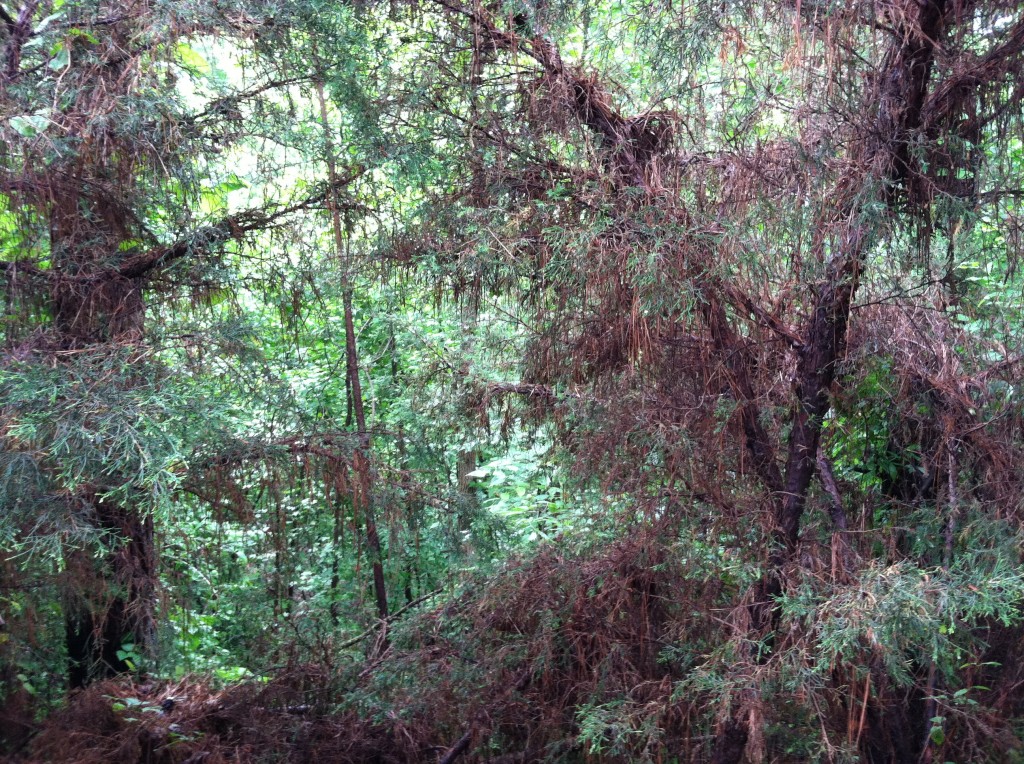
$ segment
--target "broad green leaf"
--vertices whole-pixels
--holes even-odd
[[[59,71],[68,67],[71,63],[70,52],[70,48],[63,42],[57,42],[51,50],[52,59],[47,64],[48,68],[54,71]]]
[[[33,137],[45,131],[51,121],[45,115],[38,114],[12,117],[10,121],[11,126],[20,136],[28,138]]]

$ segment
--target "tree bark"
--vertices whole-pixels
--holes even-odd
[[[152,656],[156,646],[155,606],[156,602],[156,558],[153,522],[151,516],[92,497],[95,527],[110,534],[110,549],[98,571],[83,551],[74,552],[76,559],[69,569],[74,572],[84,571],[85,581],[94,583],[94,589],[74,598],[66,607],[65,620],[69,684],[71,688],[82,687],[93,681],[136,670],[132,657],[123,653],[125,644],[133,645],[130,654],[141,657]]]
[[[138,659],[152,656],[156,644],[155,613],[156,571],[154,525],[146,511],[105,500],[102,494],[118,486],[116,476],[105,476],[101,482],[85,486],[70,500],[82,506],[108,551],[97,563],[85,549],[72,552],[68,569],[80,576],[66,602],[65,629],[69,684],[72,688],[138,668],[122,650],[125,644],[132,644],[131,655]],[[56,347],[68,350],[100,349],[108,343],[131,344],[142,339],[145,311],[141,281],[108,271],[93,272],[127,235],[122,223],[125,210],[104,195],[94,198],[84,177],[76,171],[66,178],[62,192],[51,208],[50,221],[51,246],[54,266],[49,295]]]
[[[948,9],[947,0],[926,0],[920,3],[907,2],[893,13],[901,22],[880,72],[881,93],[871,91],[863,113],[873,115],[873,122],[864,126],[858,150],[849,158],[852,173],[868,172],[858,184],[851,176],[839,181],[846,194],[840,198],[837,219],[850,221],[843,241],[828,264],[800,347],[783,491],[776,498],[774,514],[775,527],[768,571],[756,587],[752,614],[753,628],[767,637],[776,629],[780,613],[774,602],[784,589],[783,569],[796,549],[809,488],[814,475],[823,421],[830,405],[830,391],[835,378],[837,362],[845,347],[850,311],[873,236],[862,218],[868,205],[881,202],[892,207],[899,186],[915,171],[908,143],[920,125],[937,42],[942,38]],[[749,735],[745,715],[740,708],[717,734],[712,756],[716,764],[736,764],[742,757],[744,749],[735,745],[741,728]]]
[[[356,478],[353,494],[353,510],[363,515],[367,544],[371,557],[374,593],[378,617],[385,620],[388,616],[388,603],[383,565],[383,556],[372,499],[372,466],[370,460],[370,438],[366,423],[359,369],[357,338],[354,326],[353,301],[349,258],[345,256],[346,250],[336,186],[338,174],[333,152],[323,81],[317,80],[316,89],[325,141],[325,152],[330,188],[327,201],[331,212],[336,253],[341,263],[342,295],[346,343],[346,374],[359,440],[353,460],[353,468]]]

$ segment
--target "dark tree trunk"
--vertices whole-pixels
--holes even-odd
[[[860,752],[867,764],[899,764],[903,762],[918,763],[924,761],[925,745],[929,727],[929,721],[926,715],[926,701],[923,693],[915,686],[900,691],[892,686],[883,667],[875,665],[871,672],[873,683],[877,689],[875,701],[868,704],[864,734],[860,742]]]
[[[729,764],[740,760],[744,752],[749,735],[749,731],[747,725],[735,719],[730,719],[725,722],[716,739],[714,751],[710,760],[711,764]]]
[[[70,687],[82,687],[92,681],[136,670],[132,656],[152,656],[156,641],[155,603],[156,597],[156,557],[152,517],[99,500],[94,504],[97,528],[109,533],[110,549],[99,569],[86,579],[95,581],[95,591],[85,592],[68,605],[65,619]],[[92,561],[79,559],[71,570],[77,573],[85,566],[93,567]],[[126,654],[123,647],[130,644],[134,647]],[[86,556],[77,552],[79,558]]]
[[[0,756],[14,753],[24,746],[34,733],[37,708],[36,696],[25,688],[24,683],[17,675],[25,670],[19,663],[19,657],[14,647],[13,633],[33,630],[35,617],[33,609],[25,608],[18,612],[8,608],[0,616]],[[10,560],[0,555],[0,591],[12,592],[17,583],[17,574]]]
[[[155,647],[156,558],[153,519],[143,512],[100,498],[112,488],[121,488],[105,476],[104,482],[81,490],[74,500],[78,502],[108,550],[98,563],[84,549],[72,553],[68,568],[75,578],[66,604],[65,623],[69,684],[74,689],[95,680],[134,670],[137,658],[151,656]],[[123,276],[103,263],[128,235],[124,225],[128,213],[113,199],[90,197],[91,184],[72,173],[52,209],[50,230],[57,272],[62,275],[51,282],[50,298],[57,347],[103,351],[108,344],[131,344],[142,339],[145,314],[141,279]]]
[[[873,93],[864,113],[874,117],[864,128],[860,143],[851,159],[857,173],[868,167],[867,176],[855,184],[853,177],[840,184],[847,192],[838,205],[839,219],[850,221],[844,238],[827,268],[824,281],[819,285],[812,314],[803,336],[795,383],[796,401],[791,418],[792,424],[782,493],[776,494],[774,544],[766,574],[757,585],[751,614],[754,629],[770,642],[780,616],[775,600],[784,590],[783,569],[798,545],[801,522],[815,468],[823,421],[830,405],[830,391],[845,344],[850,312],[872,236],[860,220],[866,205],[880,201],[893,206],[898,188],[914,171],[909,144],[920,124],[937,42],[942,38],[948,9],[946,0],[924,0],[899,9],[900,29],[879,71],[880,93]],[[741,708],[718,732],[711,757],[718,764],[737,764],[744,752],[735,741],[750,734]]]

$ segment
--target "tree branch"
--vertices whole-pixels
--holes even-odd
[[[254,208],[231,215],[216,223],[200,228],[189,236],[171,244],[158,246],[126,256],[119,264],[97,263],[96,268],[72,276],[57,270],[41,271],[35,264],[25,260],[15,261],[0,261],[0,275],[6,276],[9,288],[15,278],[73,281],[83,283],[93,283],[117,278],[128,279],[150,278],[158,271],[185,257],[208,252],[231,239],[239,239],[246,233],[269,230],[283,226],[290,215],[324,204],[328,193],[326,185],[323,189],[297,202],[269,211],[265,208]],[[347,185],[362,175],[366,170],[359,168],[354,173],[339,180],[339,185]],[[350,208],[358,208],[354,203]]]
[[[370,628],[358,635],[338,645],[334,648],[336,651],[346,649],[355,645],[375,633],[384,625],[392,621],[405,612],[429,599],[434,597],[445,590],[442,588],[438,588],[419,597],[407,603],[393,612],[385,619],[378,619]]]
[[[28,0],[19,13],[16,20],[7,15],[4,20],[8,27],[9,37],[4,56],[5,60],[2,83],[6,84],[11,82],[18,77],[20,69],[22,50],[24,45],[32,35],[32,17],[39,3],[39,0]]]
[[[925,103],[923,110],[925,127],[932,129],[958,113],[965,99],[970,98],[972,90],[998,83],[1009,74],[1016,73],[1024,62],[1024,16],[1012,28],[1006,39],[1000,44],[978,59],[973,65],[966,67],[938,83]],[[1006,108],[1000,104],[990,115],[979,115],[966,122],[967,130],[980,128]],[[1018,82],[1010,97],[1005,103],[1009,105],[1020,101],[1024,91]]]
[[[267,212],[266,208],[254,208],[228,217],[216,224],[202,228],[189,237],[169,245],[160,246],[126,258],[114,272],[121,277],[134,279],[148,277],[156,270],[161,269],[184,257],[205,252],[233,238],[237,239],[249,232],[270,230],[284,225],[284,219],[294,213],[312,208],[326,202],[329,190],[326,188],[296,203]],[[339,186],[349,185],[366,171],[360,167],[352,174],[339,180]]]
[[[848,525],[847,517],[842,502],[841,494],[831,466],[820,444],[817,455],[817,465],[819,478],[831,500],[830,514],[833,522],[834,529],[840,532],[846,532]]]
[[[13,33],[16,21],[2,5],[0,5],[0,18],[8,29],[8,33]]]

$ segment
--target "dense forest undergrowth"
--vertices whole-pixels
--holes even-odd
[[[385,762],[477,760],[495,762],[559,760],[705,760],[714,738],[707,711],[717,703],[721,679],[699,670],[707,655],[727,651],[728,630],[721,622],[734,593],[683,562],[671,528],[646,529],[598,554],[572,556],[546,550],[510,570],[484,589],[419,614],[392,632],[389,651],[332,665],[324,661],[283,667],[265,682],[218,685],[197,677],[105,680],[74,695],[68,707],[51,715],[29,745],[25,760],[90,762],[277,761]],[[775,692],[774,707],[750,704],[751,723],[764,725],[752,742],[754,755],[789,761],[810,760],[853,751],[871,761],[908,761],[919,754],[919,743],[909,732],[926,728],[919,689],[889,685],[870,693],[878,705],[863,702],[856,676],[842,677],[844,668],[836,665],[817,686]],[[996,623],[981,629],[987,644],[971,674],[973,700],[985,713],[953,715],[942,728],[974,760],[1014,760],[1019,744],[1008,722],[1020,713],[1019,635]],[[808,642],[808,634],[790,634],[789,642]]]
[[[663,0],[361,0],[0,0],[0,757],[37,762],[915,762],[1024,760],[1024,401],[1024,286],[1017,257],[1024,245],[1024,6],[1010,0]]]
[[[559,760],[702,760],[711,740],[706,709],[718,701],[708,676],[694,677],[702,656],[723,649],[727,637],[714,610],[727,611],[729,589],[682,562],[670,527],[644,530],[598,554],[579,557],[547,550],[509,571],[489,587],[412,618],[393,634],[389,652],[331,667],[316,662],[285,667],[267,682],[214,687],[201,679],[103,681],[76,695],[67,709],[55,713],[31,744],[29,760],[90,762],[275,761],[385,762],[478,760],[496,762]],[[893,691],[886,707],[865,708],[853,692],[844,697],[835,686],[816,688],[819,714],[813,718],[801,694],[777,697],[775,708],[751,706],[749,712],[766,727],[753,744],[775,760],[805,760],[824,755],[818,747],[829,742],[838,750],[860,750],[868,760],[909,760],[917,743],[907,732],[923,726],[911,689]],[[978,719],[954,718],[944,727],[948,736],[968,742],[971,758],[1013,756],[1018,742],[1001,722],[1021,712],[1016,689],[1022,678],[1013,655],[1020,641],[1006,629],[994,626],[985,631],[989,645],[982,658],[999,658],[975,670],[971,680],[987,686],[972,698],[985,706],[986,738],[976,738]]]

